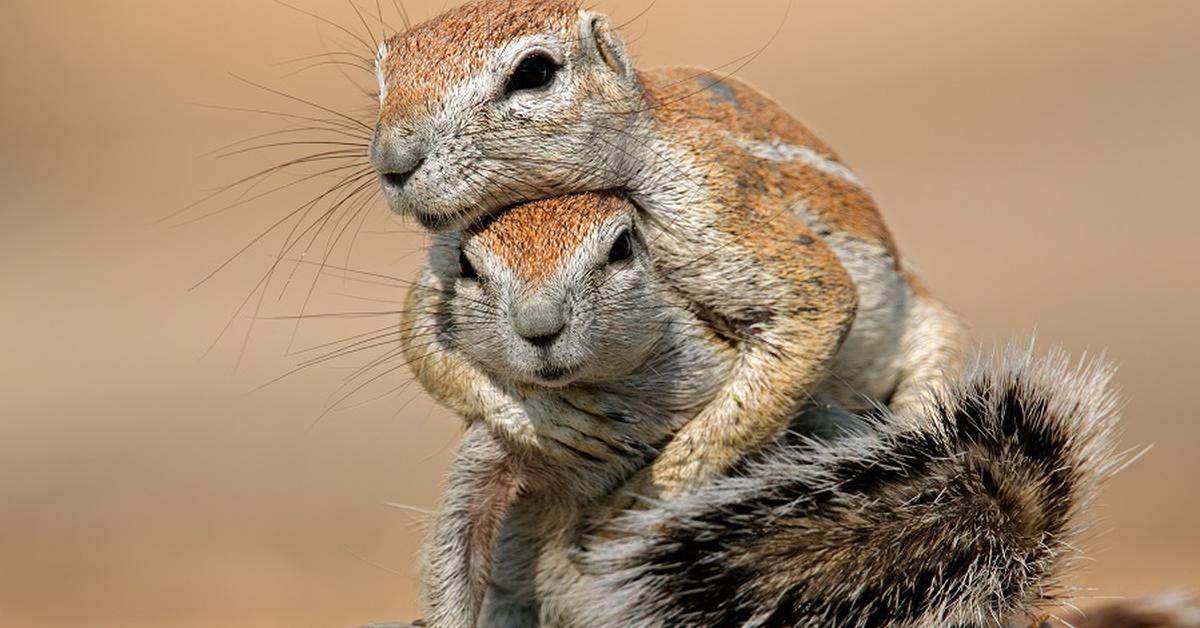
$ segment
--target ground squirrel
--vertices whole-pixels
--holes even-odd
[[[473,422],[464,440],[425,560],[423,578],[433,625],[458,625],[479,606],[491,576],[491,559],[499,527],[517,493],[552,494],[574,511],[610,492],[659,455],[659,446],[706,405],[734,369],[737,351],[689,312],[686,301],[661,284],[629,201],[614,193],[588,193],[526,203],[469,229],[436,234],[422,275],[411,291],[402,328],[406,358],[418,380],[437,398]]]
[[[904,625],[997,625],[1056,595],[1055,583],[1069,556],[1080,513],[1119,458],[1112,453],[1113,404],[1103,369],[1070,368],[1061,356],[1036,362],[1020,351],[998,362],[980,362],[914,414],[903,418],[885,410],[854,417],[834,403],[812,403],[791,417],[791,431],[692,493],[612,516],[601,504],[630,474],[650,462],[663,442],[708,403],[720,380],[733,374],[738,353],[660,279],[641,231],[642,219],[630,201],[615,193],[588,193],[527,203],[464,230],[437,234],[411,301],[404,343],[418,379],[433,392],[455,390],[448,403],[471,418],[426,555],[428,618],[431,626]],[[444,370],[463,358],[478,365],[464,374]],[[836,372],[814,388],[817,398],[837,381]],[[475,613],[480,582],[489,587],[478,618]]]

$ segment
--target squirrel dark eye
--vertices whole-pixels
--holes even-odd
[[[549,84],[553,79],[558,68],[554,61],[544,54],[533,54],[521,60],[510,76],[506,88],[506,93],[511,93],[517,91],[541,88]]]
[[[629,230],[624,230],[613,243],[608,255],[608,261],[610,264],[629,259],[632,255],[633,251],[633,245],[631,236]]]
[[[478,280],[478,275],[476,270],[470,262],[465,252],[460,251],[459,257],[460,277],[469,280]]]

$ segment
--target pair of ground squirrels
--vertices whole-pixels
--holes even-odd
[[[727,472],[682,495],[640,503],[640,507],[614,512],[608,504],[716,394],[718,384],[737,369],[737,345],[697,316],[654,264],[635,205],[618,193],[575,194],[516,205],[492,220],[436,235],[425,268],[412,293],[404,343],[419,379],[433,391],[462,380],[464,367],[489,380],[445,401],[470,419],[425,556],[427,619],[430,626],[994,626],[1056,596],[1055,581],[1069,557],[1079,515],[1118,459],[1112,452],[1113,405],[1102,369],[1070,368],[1062,356],[1034,363],[1019,349],[1003,359],[977,363],[916,409],[855,414],[829,399],[842,383],[831,373],[789,419],[789,429]]]
[[[1102,372],[1016,356],[961,371],[965,333],[957,320],[907,273],[870,194],[834,153],[779,105],[740,81],[692,68],[637,70],[609,18],[561,0],[473,1],[391,38],[379,48],[380,113],[370,154],[390,206],[436,232],[428,262],[408,302],[402,342],[415,375],[432,395],[467,419],[468,426],[425,557],[423,588],[431,626],[878,625],[996,625],[1052,596],[1080,512],[1111,467],[1112,404]]]

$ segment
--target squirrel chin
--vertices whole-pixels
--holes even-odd
[[[562,388],[576,382],[581,368],[577,366],[570,367],[545,365],[529,375],[527,383],[552,388]]]

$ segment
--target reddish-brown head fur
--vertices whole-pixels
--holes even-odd
[[[631,210],[629,201],[614,193],[585,193],[526,203],[515,207],[467,233],[466,237],[473,237],[479,244],[499,257],[509,268],[526,282],[535,285],[545,280],[577,250],[594,227],[612,217]]]
[[[381,68],[388,81],[404,85],[404,89],[398,91],[383,104],[382,117],[403,116],[415,106],[433,101],[450,87],[482,70],[490,52],[520,37],[556,30],[566,31],[576,26],[580,3],[568,0],[474,0],[392,37],[386,44],[388,53]]]

